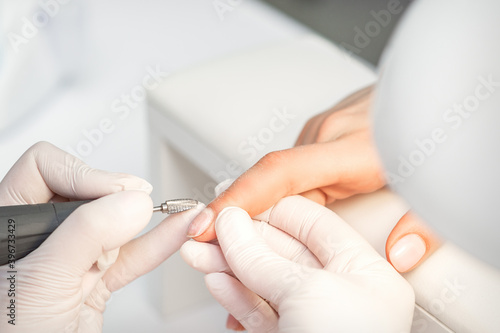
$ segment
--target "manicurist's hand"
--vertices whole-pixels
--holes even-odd
[[[271,209],[252,220],[246,212],[239,208],[227,208],[220,213],[215,224],[220,246],[208,243],[188,242],[183,245],[181,253],[185,260],[193,267],[208,274],[205,279],[208,288],[216,299],[250,332],[404,332],[409,331],[413,315],[414,297],[410,286],[363,238],[335,214],[326,208],[300,196],[293,196],[281,200]]]
[[[185,234],[189,223],[196,212],[190,211],[169,217],[149,233],[132,240],[149,222],[152,212],[152,204],[149,194],[152,189],[150,184],[135,176],[92,169],[79,160],[47,143],[38,143],[29,149],[18,161],[0,184],[0,205],[12,205],[42,203],[50,201],[64,201],[70,199],[97,199],[80,207],[67,218],[40,247],[24,258],[15,262],[14,296],[6,298],[8,290],[12,288],[7,265],[0,267],[1,314],[0,332],[101,332],[105,305],[113,291],[117,290],[156,267],[178,249],[186,239]],[[8,322],[7,309],[11,299],[15,300],[15,326]]]

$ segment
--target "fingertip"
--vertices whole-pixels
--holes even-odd
[[[215,238],[215,232],[213,224],[215,219],[216,214],[213,209],[209,205],[204,209],[193,219],[188,228],[187,235],[189,237],[199,241],[204,241],[211,240]]]
[[[196,256],[197,252],[194,248],[193,250],[191,244],[195,241],[186,241],[186,242],[182,244],[179,250],[179,253],[185,262],[190,262],[192,258]]]
[[[77,216],[77,218],[83,221],[87,221],[88,225],[94,227],[88,232],[99,232],[114,239],[120,239],[120,235],[128,235],[127,238],[132,237],[142,230],[149,221],[152,215],[153,204],[149,195],[142,191],[124,191],[103,197],[79,208],[80,209],[88,205],[90,206],[82,212],[82,216]],[[103,250],[109,250],[113,249],[117,246],[109,238],[109,245]],[[103,225],[103,221],[107,222]]]
[[[228,217],[226,216],[239,215],[243,215],[248,216],[247,212],[241,208],[240,207],[232,206],[231,206],[223,208],[218,215],[216,220],[222,219],[226,219]]]
[[[247,212],[239,207],[234,207],[230,206],[232,207],[227,207],[222,210],[218,215],[215,222],[215,228],[216,232],[219,228],[223,229],[228,227],[226,226],[233,224],[236,219],[240,221],[246,219],[251,220],[251,219]]]
[[[39,249],[43,252],[51,254],[51,260],[73,267],[83,273],[87,271],[101,256],[104,252],[118,249],[129,241],[143,229],[149,221],[152,213],[152,200],[144,191],[124,191],[115,194],[111,194],[83,205],[78,208],[62,223]],[[107,262],[112,262],[112,260],[105,260],[101,266],[105,267]],[[112,255],[109,259],[115,259]]]
[[[114,193],[127,190],[142,191],[149,195],[152,191],[153,187],[150,183],[143,179],[133,175],[121,173],[113,173],[112,176],[111,187],[112,185]]]
[[[194,241],[186,241],[181,247],[179,251],[181,258],[190,266],[196,270],[200,271],[200,267],[202,267],[204,263],[203,260],[203,248],[200,248],[199,244],[204,244]]]
[[[400,238],[392,247],[389,251],[388,258],[389,261],[398,272],[403,273],[407,272],[414,268],[421,260],[424,257],[427,250],[427,246],[424,240],[417,234],[407,234]]]
[[[205,283],[210,292],[213,293],[218,294],[219,291],[224,290],[225,290],[228,284],[228,282],[227,278],[228,278],[227,274],[223,273],[215,272],[216,273],[205,274],[204,279]]]
[[[120,196],[119,197],[120,203],[122,207],[124,215],[129,215],[142,214],[146,213],[151,216],[153,208],[153,203],[151,197],[145,191],[137,190],[128,190],[116,194]]]
[[[387,259],[396,270],[401,273],[406,273],[416,268],[423,262],[441,245],[441,241],[427,225],[419,218],[411,212],[407,212],[399,221],[390,233],[386,243],[386,255]]]

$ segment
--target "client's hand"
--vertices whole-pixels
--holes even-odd
[[[189,236],[200,241],[208,241],[216,238],[213,222],[218,213],[225,207],[234,206],[241,207],[253,216],[266,210],[280,199],[290,195],[301,194],[323,205],[355,194],[372,192],[382,187],[385,183],[380,162],[371,139],[368,113],[373,87],[368,87],[350,96],[328,111],[313,118],[307,123],[297,141],[297,147],[281,151],[269,153],[241,176],[221,195],[208,205],[207,210],[194,220],[189,230]]]
[[[329,110],[312,118],[305,126],[297,141],[295,148],[269,153],[240,177],[221,195],[208,205],[207,209],[195,219],[189,229],[189,236],[199,241],[209,241],[216,238],[214,224],[215,218],[225,207],[234,206],[241,207],[253,216],[262,212],[282,198],[291,195],[300,194],[319,203],[324,204],[356,194],[372,192],[384,186],[383,170],[372,139],[369,110],[373,92],[373,85],[351,95]],[[415,216],[407,215],[398,224],[388,238],[386,245],[387,257],[398,271],[403,272],[410,270],[426,259],[441,243]]]

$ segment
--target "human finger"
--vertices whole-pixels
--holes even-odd
[[[305,245],[319,261],[321,265],[334,272],[342,272],[359,269],[380,261],[381,257],[376,252],[361,236],[336,214],[330,210],[318,204],[300,196],[293,196],[282,199],[268,211],[266,215],[261,215],[260,218],[276,228],[284,231]]]
[[[323,269],[323,267],[314,254],[301,242],[284,231],[277,228],[268,223],[268,221],[255,221],[254,225],[257,231],[262,237],[272,250],[280,256],[293,262],[313,268]]]
[[[407,272],[413,269],[428,258],[441,244],[441,240],[423,221],[410,211],[403,216],[392,230],[386,242],[386,256],[388,260],[398,272],[402,273]]]
[[[75,157],[46,142],[39,142],[27,150],[14,165],[7,174],[0,184],[0,203],[3,205],[30,204],[47,202],[55,196],[60,196],[73,199],[93,199],[124,190],[142,190],[149,194],[153,187],[143,179],[130,175],[119,173],[113,173],[91,168]]]
[[[287,259],[282,257],[273,251],[254,226],[251,219],[246,212],[239,208],[235,207],[228,207],[221,212],[218,217],[216,223],[216,228],[219,235],[218,241],[228,264],[236,277],[249,289],[268,300],[274,304],[280,304],[281,300],[290,293],[290,287],[284,282],[297,271],[302,269],[302,266]]]
[[[182,246],[180,250],[181,257],[183,258],[186,263],[196,270],[206,274],[218,272],[224,272],[222,273],[232,274],[232,272],[228,265],[226,260],[219,246],[214,244],[194,241],[187,241]]]
[[[188,226],[192,219],[206,206],[199,204],[196,208],[169,216],[154,228],[145,234],[132,240],[121,247],[119,256],[116,261],[107,271],[103,278],[108,288],[111,292],[118,290],[135,279],[153,270],[170,257],[174,253],[187,241],[186,232]]]
[[[61,267],[75,277],[83,277],[103,254],[121,247],[136,235],[148,223],[152,213],[152,202],[150,196],[141,191],[124,191],[103,197],[83,205],[76,209],[49,237],[41,246],[25,258],[32,265],[43,265],[47,267]]]
[[[208,205],[206,209],[195,218],[188,231],[188,235],[198,241],[209,241],[216,238],[215,230],[213,224],[215,218],[225,207],[234,206],[241,207],[252,216],[263,212],[283,197],[301,193],[309,190],[328,186],[328,196],[342,198],[350,195],[357,191],[370,191],[383,185],[384,182],[376,153],[364,145],[358,145],[353,147],[351,143],[340,140],[336,142],[301,146],[286,150],[273,152],[265,156],[241,176],[223,193]]]
[[[205,280],[207,287],[216,300],[238,321],[243,325],[248,332],[278,332],[278,316],[269,304],[256,294],[244,286],[241,282],[230,276],[224,273],[213,273],[205,276]],[[236,327],[236,322],[233,327]]]
[[[273,250],[279,255],[294,262],[316,268],[324,268],[315,256],[308,250],[306,246],[294,238],[282,231],[266,223],[258,221],[253,221],[254,225],[257,231],[263,238],[270,247]],[[193,268],[201,272],[206,274],[218,272],[223,272],[230,275],[234,275],[229,266],[219,246],[214,244],[194,241],[188,241],[182,245],[180,253],[184,260]]]
[[[246,330],[242,324],[232,315],[229,313],[227,317],[226,326],[226,328],[236,331],[244,331]]]
[[[306,124],[300,134],[295,144],[295,146],[320,142],[324,142],[327,137],[329,141],[335,140],[347,131],[351,131],[359,127],[360,121],[364,123],[364,119],[369,120],[365,114],[362,118],[357,117],[356,121],[352,121],[352,115],[361,112],[366,114],[371,102],[370,97],[373,90],[373,84],[348,96],[328,110],[311,118]]]

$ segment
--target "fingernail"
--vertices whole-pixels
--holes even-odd
[[[194,218],[190,225],[188,229],[187,236],[192,238],[198,236],[202,234],[207,230],[211,223],[213,219],[214,215],[214,213],[212,209],[207,207],[202,211],[201,211],[199,215]]]
[[[416,265],[425,254],[426,250],[426,245],[423,239],[419,235],[415,234],[408,234],[397,241],[395,245],[391,249],[389,253],[389,258],[392,264],[396,269],[398,271],[402,273],[407,271]]]
[[[153,186],[148,182],[141,178],[133,176],[127,175],[128,176],[118,178],[118,183],[119,183],[118,187],[122,187],[118,190],[134,190],[143,191],[149,194],[153,191]]]

